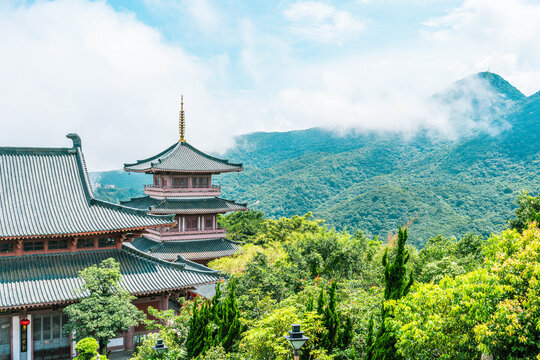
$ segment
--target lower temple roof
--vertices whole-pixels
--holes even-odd
[[[78,272],[90,266],[95,265],[108,258],[113,258],[120,263],[120,269],[122,276],[122,286],[133,295],[143,295],[194,288],[196,286],[215,283],[219,281],[221,277],[218,272],[200,265],[192,266],[192,262],[169,262],[157,259],[125,245],[121,249],[99,250],[15,256],[0,256],[0,310],[68,303],[72,302],[84,295],[78,294],[74,292],[82,283],[78,276]]]
[[[202,260],[218,258],[226,256],[230,256],[240,252],[240,243],[226,239],[220,238],[213,239],[195,240],[167,241],[159,242],[144,237],[134,239],[130,245],[142,252],[159,259],[171,261],[177,260],[179,256],[188,260]]]
[[[231,211],[240,211],[247,210],[247,204],[237,203],[231,200],[228,200],[217,197],[178,199],[158,199],[147,196],[137,198],[133,198],[129,201],[120,202],[124,206],[144,210],[154,213],[161,214],[192,214],[215,213],[223,213]]]

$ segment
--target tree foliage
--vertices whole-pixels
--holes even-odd
[[[88,337],[80,340],[76,345],[75,348],[77,355],[73,360],[93,360],[97,359],[99,346],[98,342],[93,338]],[[99,359],[107,360],[106,356],[102,355]]]
[[[497,359],[536,359],[540,354],[540,286],[537,279],[540,279],[540,229],[531,225],[520,234],[517,230],[508,230],[487,240],[484,250],[486,258],[482,267],[469,273],[452,278],[448,277],[442,279],[439,284],[419,284],[405,297],[391,304],[392,324],[398,335],[397,349],[404,357],[412,359],[464,359],[479,358],[482,353],[491,354]]]
[[[75,333],[75,339],[79,340],[88,337],[98,339],[101,351],[105,351],[109,339],[116,337],[118,333],[127,331],[130,327],[138,325],[145,315],[130,302],[136,298],[120,286],[121,277],[120,270],[120,264],[112,258],[103,261],[98,265],[89,267],[79,272],[79,276],[82,281],[81,287],[76,291],[83,296],[80,301],[65,308],[64,312],[68,315],[68,321],[63,330],[67,333]]]
[[[408,276],[406,265],[409,259],[409,254],[405,247],[405,243],[407,239],[407,227],[403,230],[399,226],[396,251],[392,262],[388,260],[388,248],[385,252],[382,261],[384,269],[385,284],[384,293],[384,300],[386,301],[399,299],[407,295],[413,283],[413,273],[410,271]],[[373,354],[371,360],[383,360],[400,359],[395,350],[396,339],[392,328],[389,323],[391,316],[383,303],[381,310],[381,323],[376,337],[373,344],[373,350],[369,349],[368,352]]]
[[[523,231],[527,227],[529,223],[535,222],[540,224],[540,192],[536,197],[531,195],[527,192],[523,192],[519,197],[517,203],[518,207],[515,212],[516,218],[508,221],[510,228],[515,229],[519,231]]]
[[[242,329],[242,325],[240,321],[240,315],[236,298],[236,281],[233,279],[230,283],[226,296],[223,297],[219,283],[216,288],[216,293],[212,300],[200,304],[198,301],[194,302],[192,309],[192,316],[189,322],[189,331],[185,343],[188,358],[194,358],[213,347],[220,346],[226,351],[230,352],[239,340]]]
[[[417,261],[415,268],[415,277],[418,281],[425,282],[438,282],[445,276],[455,276],[464,274],[477,268],[482,265],[484,256],[482,248],[483,244],[482,237],[474,234],[468,234],[458,241],[452,237],[450,238],[440,235],[430,238],[424,247],[419,252],[419,261]]]
[[[231,213],[224,216],[220,215],[219,214],[218,221],[219,226],[227,229],[227,234],[230,239],[236,241],[244,242],[254,237],[261,232],[262,224],[265,220],[264,214],[259,211],[247,210],[249,211],[240,211]]]

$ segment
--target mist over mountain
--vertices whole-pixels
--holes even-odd
[[[269,216],[276,217],[312,212],[337,229],[360,229],[372,236],[385,237],[399,225],[415,220],[410,227],[410,240],[420,246],[430,237],[438,234],[460,236],[472,231],[487,236],[504,228],[506,219],[510,218],[518,194],[525,190],[537,193],[540,188],[540,92],[527,97],[498,75],[485,72],[460,80],[428,99],[433,109],[446,116],[449,126],[442,132],[424,129],[412,134],[349,131],[345,133],[329,129],[316,128],[298,131],[248,134],[237,138],[237,145],[223,156],[235,162],[243,162],[246,170],[239,174],[222,174],[215,179],[223,185],[223,197],[250,203],[251,208],[263,211]],[[114,172],[92,173],[93,181],[102,185],[113,184],[115,189],[99,187],[96,194],[112,201],[142,193],[142,184],[151,182],[147,176]]]

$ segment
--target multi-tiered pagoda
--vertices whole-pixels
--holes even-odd
[[[174,214],[176,223],[173,227],[165,226],[147,229],[143,236],[133,241],[132,245],[139,250],[164,260],[175,261],[179,257],[205,264],[212,259],[235,254],[239,249],[238,243],[228,240],[226,230],[218,227],[217,215],[232,211],[247,210],[246,204],[241,204],[221,198],[221,187],[213,184],[211,176],[226,172],[238,172],[243,170],[242,164],[235,164],[206,154],[187,143],[184,136],[185,130],[185,118],[182,99],[180,114],[180,136],[179,141],[160,153],[147,159],[124,165],[124,171],[148,173],[153,175],[153,184],[144,186],[145,196],[122,202],[122,205],[145,210],[150,214],[157,215]]]

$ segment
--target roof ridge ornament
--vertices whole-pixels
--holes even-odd
[[[66,135],[66,137],[72,140],[73,144],[73,148],[80,148],[82,144],[81,145],[81,140],[78,134],[74,133],[70,133]]]
[[[179,142],[185,143],[186,142],[184,137],[185,133],[185,114],[183,108],[183,95],[181,95],[181,107],[179,119],[179,125],[180,137]]]

